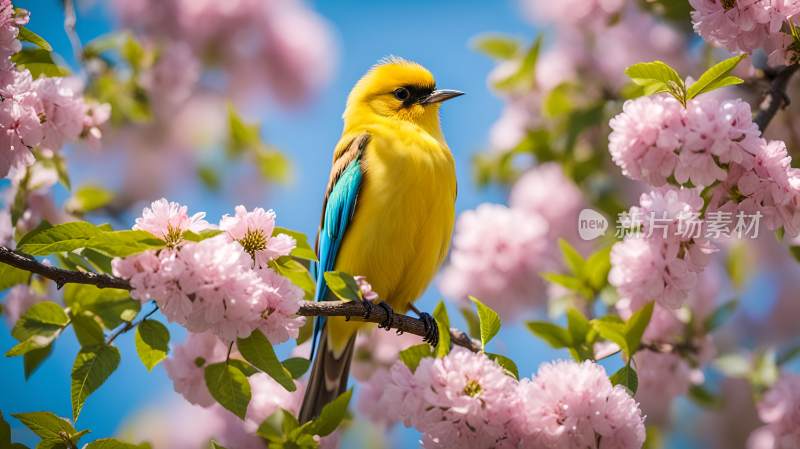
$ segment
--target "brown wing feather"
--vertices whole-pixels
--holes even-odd
[[[315,248],[318,255],[319,232],[321,232],[325,217],[325,212],[330,194],[342,174],[349,164],[361,154],[370,140],[370,135],[365,133],[357,136],[344,145],[338,146],[335,150],[333,158],[333,163],[322,206],[322,210]]]

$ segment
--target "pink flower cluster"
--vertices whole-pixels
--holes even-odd
[[[675,310],[656,304],[650,321],[644,335],[644,340],[651,343],[670,344],[690,343],[695,349],[692,356],[688,358],[676,353],[666,353],[650,351],[638,351],[634,357],[634,363],[637,370],[639,384],[636,397],[649,423],[668,424],[672,402],[675,398],[686,394],[691,386],[703,382],[702,365],[710,361],[714,353],[714,344],[701,324],[713,313],[721,286],[721,267],[713,266],[703,272],[696,287],[689,292],[684,308]],[[616,305],[617,310],[622,318],[627,319],[637,310],[631,307],[632,303],[627,300],[619,300]],[[687,336],[691,336],[691,340],[687,341]]]
[[[63,78],[47,77],[33,78],[27,69],[19,70],[10,58],[22,48],[18,39],[19,27],[26,24],[29,18],[27,13],[18,12],[9,0],[1,0],[0,5],[0,99],[0,177],[5,177],[12,168],[30,166],[35,160],[31,149],[36,148],[47,151],[58,151],[64,144],[82,137],[96,139],[100,137],[98,126],[108,119],[110,112],[109,105],[92,105],[86,102],[75,89],[71,88]]]
[[[365,386],[359,406],[366,417],[383,424],[402,422],[421,431],[424,448],[466,447],[479,448],[569,448],[573,447],[629,449],[640,448],[644,440],[643,418],[637,404],[622,387],[613,387],[602,367],[591,362],[578,363],[563,361],[543,365],[535,377],[517,382],[483,354],[457,348],[443,358],[424,358],[413,373],[400,361],[389,370],[381,371]]]
[[[267,2],[256,0],[233,0],[222,2],[207,0],[118,0],[113,3],[123,23],[135,29],[147,40],[159,42],[168,40],[191,48],[191,56],[185,53],[178,54],[183,60],[208,61],[221,68],[232,78],[230,86],[237,89],[246,86],[266,86],[278,98],[285,101],[298,101],[324,82],[332,70],[334,53],[331,34],[327,23],[298,0]],[[183,80],[187,85],[196,81],[196,77]]]
[[[800,375],[785,372],[774,386],[769,389],[757,405],[759,417],[767,424],[754,432],[748,440],[747,449],[792,449],[800,447]]]
[[[612,132],[609,137],[609,150],[615,163],[621,168],[624,175],[657,186],[673,183],[713,186],[710,211],[762,213],[769,230],[784,227],[788,235],[800,234],[800,171],[790,167],[791,160],[782,141],[765,141],[752,119],[749,105],[741,100],[719,101],[707,96],[690,101],[685,110],[673,97],[663,94],[626,101],[622,113],[611,119]]]
[[[197,333],[211,332],[227,341],[248,336],[254,329],[260,329],[272,343],[278,343],[297,337],[299,329],[304,323],[304,318],[295,316],[303,297],[302,290],[268,267],[255,266],[257,251],[251,253],[238,240],[257,240],[249,234],[256,234],[266,239],[264,248],[268,248],[274,222],[261,220],[265,215],[262,211],[247,212],[242,208],[238,217],[224,219],[226,228],[239,231],[244,223],[251,223],[255,227],[245,228],[244,237],[237,240],[238,233],[227,233],[196,242],[183,241],[184,232],[192,230],[199,231],[205,224],[200,213],[189,217],[186,207],[162,199],[153,203],[137,221],[136,227],[164,238],[169,246],[159,251],[151,250],[113,261],[114,274],[129,280],[133,287],[132,296],[142,301],[155,300],[168,320],[176,322]],[[287,255],[293,246],[281,246],[283,252],[276,252],[272,256]]]
[[[781,65],[794,61],[797,55],[789,50],[792,43],[792,37],[786,30],[788,21],[797,26],[795,17],[800,11],[800,0],[739,0],[733,1],[711,0],[688,0],[693,10],[691,14],[694,30],[705,40],[713,45],[725,48],[730,51],[750,53],[761,48],[768,54],[770,64]]]
[[[662,188],[642,195],[640,199],[640,207],[633,207],[628,216],[653,217],[665,220],[663,230],[648,229],[651,225],[647,219],[643,219],[643,236],[632,234],[613,246],[610,258],[612,267],[608,278],[611,285],[616,287],[621,299],[635,311],[652,299],[664,307],[673,309],[682,306],[688,294],[696,285],[698,276],[709,262],[709,256],[717,250],[707,241],[676,233],[679,220],[688,216],[699,215],[703,202],[696,189],[679,189]]]
[[[474,210],[463,212],[457,221],[449,263],[441,275],[439,287],[446,296],[468,305],[468,295],[475,296],[500,313],[502,317],[512,319],[518,311],[541,305],[545,301],[543,283],[538,274],[555,266],[555,257],[548,224],[541,216],[501,205],[485,203]]]
[[[569,0],[559,1],[537,0],[526,0],[521,3],[524,11],[534,20],[546,25],[555,24],[560,27],[604,26],[611,22],[614,16],[621,14],[626,4],[625,0]]]

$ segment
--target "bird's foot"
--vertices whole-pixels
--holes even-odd
[[[372,312],[373,307],[373,303],[371,301],[364,299],[365,300],[361,300],[361,302],[364,308],[364,312],[362,316],[363,319],[366,320],[368,319]],[[350,320],[350,316],[346,317],[346,321]]]
[[[423,322],[425,330],[425,335],[423,341],[428,343],[435,348],[438,344],[439,338],[439,333],[437,324],[434,318],[429,314],[425,312],[419,312],[419,319]]]
[[[384,302],[381,302],[377,305],[386,311],[387,317],[384,321],[379,324],[378,328],[383,328],[389,331],[394,321],[394,312],[388,304]]]

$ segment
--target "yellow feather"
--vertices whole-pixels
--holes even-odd
[[[376,66],[357,83],[350,95],[344,117],[345,125],[338,149],[358,135],[368,133],[371,137],[363,156],[365,172],[355,213],[348,228],[335,264],[336,270],[366,277],[377,293],[395,310],[402,313],[422,294],[446,256],[454,223],[456,188],[454,160],[441,132],[439,121],[439,104],[400,106],[391,94],[398,86],[411,85],[434,86],[433,76],[420,65],[395,58]],[[350,337],[363,325],[331,317],[328,322],[328,341],[334,352],[343,351]]]

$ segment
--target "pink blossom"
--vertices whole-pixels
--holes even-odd
[[[161,51],[155,63],[141,74],[141,83],[148,93],[148,97],[151,101],[156,114],[164,119],[172,119],[170,115],[180,108],[192,94],[200,77],[200,64],[189,45],[179,41],[170,41]]]
[[[640,180],[656,186],[664,185],[677,165],[677,159],[675,152],[682,145],[685,132],[682,117],[682,107],[678,101],[666,94],[629,100],[623,105],[623,112],[611,119],[610,124],[612,131],[609,137],[609,150],[613,160],[622,170],[623,174],[635,180]]]
[[[138,410],[132,418],[126,421],[123,431],[126,440],[137,441],[147,441],[153,449],[199,449],[209,447],[211,439],[228,448],[245,449],[266,449],[266,445],[262,439],[246,429],[247,423],[217,404],[207,408],[191,404],[181,399],[171,399],[165,403],[160,397],[158,403],[150,404],[142,410]]]
[[[305,98],[327,80],[333,67],[334,44],[328,24],[299,0],[290,0],[278,2],[265,2],[257,0],[234,0],[223,2],[204,0],[120,0],[113,2],[124,24],[133,27],[145,40],[165,41],[186,46],[191,49],[193,59],[222,68],[231,89],[265,87],[281,101],[296,102]]]
[[[187,207],[174,202],[168,202],[164,197],[151,204],[149,208],[144,208],[141,217],[136,219],[133,229],[146,231],[164,240],[170,245],[176,245],[182,240],[184,231],[198,232],[209,228],[209,224],[204,220],[205,212],[199,212],[189,217]]]
[[[512,319],[521,310],[541,305],[544,300],[544,288],[538,274],[556,266],[553,243],[549,238],[549,228],[547,222],[537,215],[499,205],[486,203],[476,209],[462,213],[457,222],[449,264],[444,269],[439,286],[446,296],[465,304],[469,295],[475,296],[497,311],[503,318]]]
[[[748,449],[793,449],[800,446],[800,375],[789,373],[783,373],[777,383],[768,390],[757,405],[758,415],[766,425],[756,430],[748,440]]]
[[[645,438],[644,419],[638,406],[622,386],[612,386],[603,367],[590,361],[579,363],[571,361],[558,361],[542,365],[532,380],[522,380],[519,389],[526,423],[523,427],[528,435],[524,439],[530,447],[547,448],[635,449],[641,447]]]
[[[556,163],[545,163],[532,168],[518,179],[511,190],[509,198],[509,204],[511,208],[542,217],[548,224],[549,233],[552,238],[563,237],[575,242],[579,241],[577,233],[577,223],[579,212],[586,205],[583,194],[573,181],[566,177],[562,167]],[[558,194],[559,201],[553,201],[553,192]],[[547,186],[546,190],[541,186]]]
[[[359,288],[362,298],[369,301],[374,301],[378,299],[378,295],[373,289],[371,284],[367,280],[365,276],[360,276],[356,275],[358,276],[354,276],[354,280]]]
[[[689,0],[693,10],[691,14],[695,31],[705,40],[713,45],[725,48],[733,52],[743,52],[750,53],[760,48],[767,52],[771,64],[778,65],[788,63],[797,56],[787,51],[792,41],[791,37],[782,31],[783,24],[788,21],[792,21],[800,10],[800,2],[793,0],[739,0],[729,4],[716,0]]]
[[[27,285],[17,285],[8,290],[3,305],[3,312],[6,316],[6,321],[10,329],[13,328],[19,318],[33,305],[47,299],[36,292],[32,288]]]
[[[78,96],[69,87],[65,86],[62,78],[41,77],[34,81],[32,87],[35,91],[39,103],[38,116],[41,122],[43,136],[40,146],[53,151],[59,150],[66,142],[77,140],[83,129],[85,114],[85,106],[82,99]]]
[[[28,24],[29,17],[27,13],[20,14],[16,12],[11,0],[2,0],[0,3],[0,58],[6,58],[20,51],[21,47],[21,43],[18,39],[19,27]]]
[[[621,298],[636,305],[636,309],[652,299],[668,308],[676,308],[681,305],[687,294],[696,285],[697,272],[692,264],[680,256],[681,246],[678,241],[629,237],[613,245],[611,256],[611,270],[609,274],[609,283],[617,288]]]
[[[302,401],[305,388],[304,386],[296,382],[298,388],[294,392],[290,392],[271,377],[264,373],[256,373],[248,378],[251,389],[251,400],[248,406],[246,417],[246,428],[250,433],[255,433],[261,423],[274,413],[282,409],[286,410],[294,414],[298,412]]]
[[[276,213],[272,210],[266,211],[262,208],[257,208],[248,213],[245,207],[240,205],[235,208],[236,213],[234,217],[226,215],[222,217],[219,226],[226,234],[230,240],[239,242],[246,252],[250,254],[257,267],[266,267],[268,262],[280,256],[290,255],[291,250],[295,248],[296,244],[295,240],[288,235],[283,233],[273,236]]]
[[[205,367],[211,364],[221,362],[226,359],[228,348],[218,337],[210,333],[189,333],[188,339],[173,349],[168,359],[163,362],[168,375],[172,381],[175,391],[181,394],[185,399],[193,404],[208,407],[215,403],[208,390],[205,382],[204,371]]]
[[[371,378],[376,372],[390,367],[398,360],[400,351],[421,342],[418,336],[407,333],[401,335],[381,329],[374,329],[369,332],[359,334],[356,341],[355,351],[350,371],[357,380],[372,382]]]
[[[179,247],[141,253],[112,261],[115,275],[128,279],[133,287],[132,296],[140,301],[155,300],[167,320],[176,322],[197,333],[210,331],[226,341],[247,337],[254,329],[260,329],[272,343],[280,343],[297,336],[306,318],[296,316],[304,292],[287,279],[268,268],[253,268],[251,259],[242,246],[222,235],[195,242],[188,242]],[[141,221],[150,220],[143,226],[178,229],[185,229],[192,224],[183,207],[180,211],[175,202],[168,206],[165,199],[158,210],[172,209],[158,218],[146,217]]]
[[[526,0],[521,3],[524,10],[531,19],[545,25],[554,24],[559,27],[571,27],[582,28],[586,26],[593,26],[602,27],[611,22],[614,16],[621,13],[625,5],[625,0],[566,0],[562,1]]]

